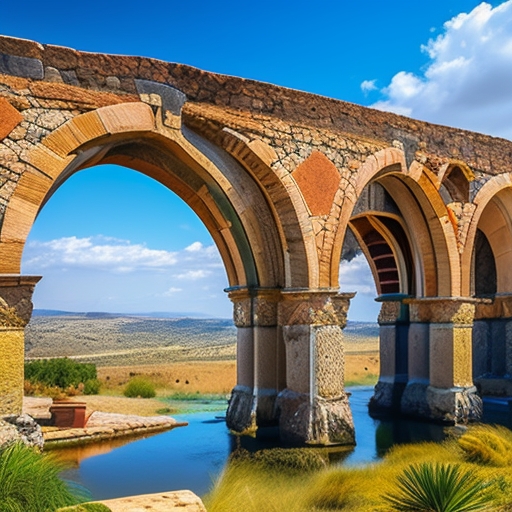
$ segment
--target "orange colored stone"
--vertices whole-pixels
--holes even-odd
[[[300,189],[310,211],[313,216],[326,215],[330,213],[335,195],[338,189],[340,181],[340,175],[335,165],[322,153],[315,151],[293,171],[292,175]]]
[[[14,128],[20,124],[24,117],[4,98],[0,98],[0,141],[2,140],[10,134]]]

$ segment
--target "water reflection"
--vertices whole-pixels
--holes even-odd
[[[221,473],[231,452],[241,447],[251,451],[279,446],[276,429],[261,430],[257,438],[235,436],[230,434],[220,413],[210,410],[215,409],[210,402],[208,406],[209,411],[176,416],[177,420],[190,422],[188,426],[130,441],[120,440],[77,448],[58,450],[59,457],[73,462],[73,467],[66,471],[64,476],[83,485],[90,490],[94,499],[107,499],[122,496],[185,489],[189,489],[201,496],[207,492]],[[373,392],[373,387],[351,389],[350,401],[356,429],[356,447],[310,448],[322,451],[331,464],[355,464],[371,462],[381,457],[395,444],[425,441],[442,441],[445,437],[445,429],[439,425],[401,419],[392,420],[372,419],[368,414],[367,404]]]

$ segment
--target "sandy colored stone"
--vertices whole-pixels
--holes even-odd
[[[71,85],[58,83],[50,83],[39,81],[35,81],[30,83],[30,90],[36,97],[48,99],[60,100],[90,108],[98,108],[109,105],[121,103],[139,101],[137,96],[124,94],[120,95],[106,92],[92,91]]]
[[[150,131],[155,129],[155,122],[153,113],[150,106],[145,103],[139,102],[137,103],[120,105],[99,109],[97,113],[106,129],[111,134],[134,131]]]
[[[161,512],[206,512],[206,509],[199,497],[194,494],[190,491],[175,491],[137,496],[128,497],[102,501],[99,502],[109,507],[112,512],[144,512],[148,511]]]

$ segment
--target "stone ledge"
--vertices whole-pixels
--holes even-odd
[[[178,422],[172,418],[165,416],[144,417],[109,413],[104,413],[96,411],[91,414],[84,428],[53,429],[49,428],[45,428],[43,432],[46,447],[52,447],[58,445],[72,443],[77,443],[81,444],[120,437],[129,436],[135,436],[139,434],[154,433],[182,426],[189,424],[185,422]]]
[[[187,512],[207,512],[200,498],[190,491],[184,490],[176,491],[134,496],[94,502],[102,504],[109,508],[111,512],[140,512],[144,511],[163,512],[170,512],[174,511]],[[66,507],[56,512],[74,512],[77,507]]]

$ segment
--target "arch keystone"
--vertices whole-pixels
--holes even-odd
[[[112,134],[137,131],[152,131],[156,129],[155,119],[151,107],[145,103],[127,103],[103,107],[96,111],[108,133]]]

